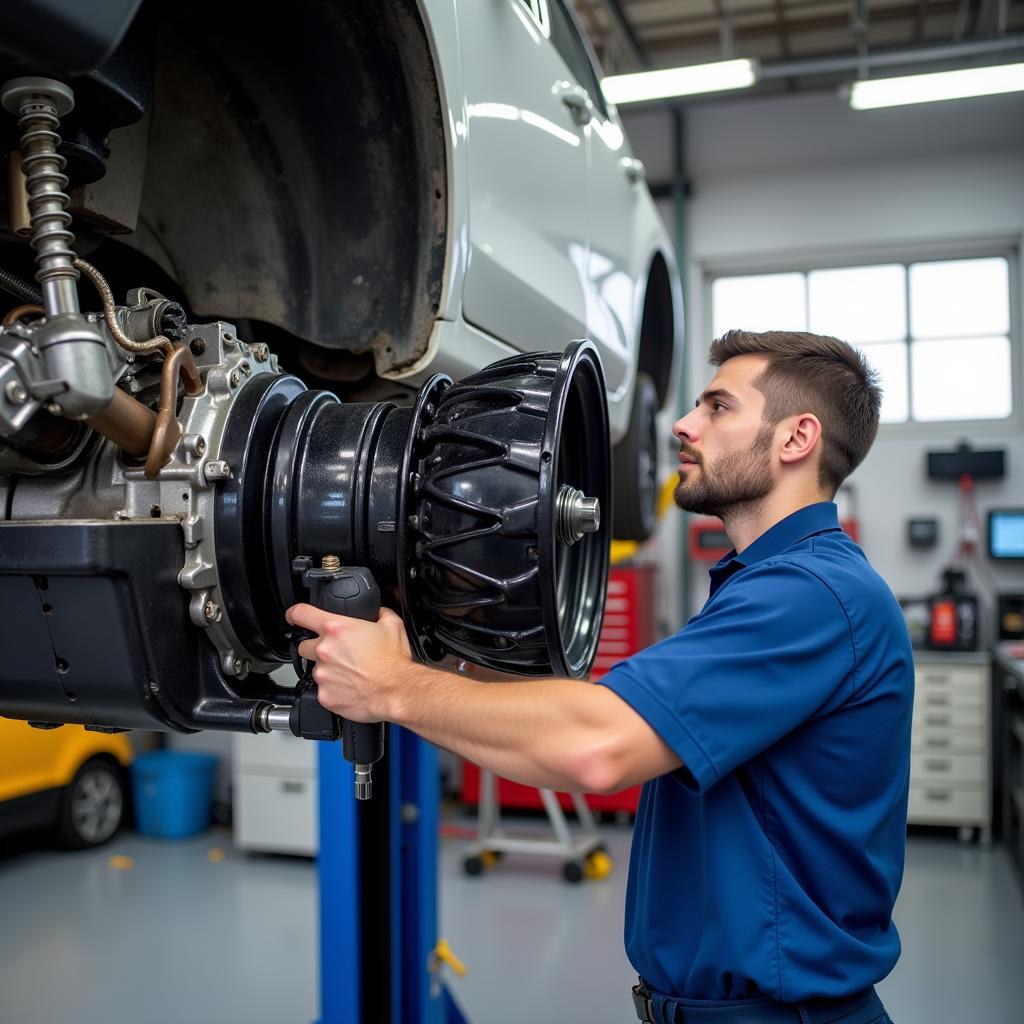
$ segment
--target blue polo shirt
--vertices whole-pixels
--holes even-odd
[[[601,680],[638,712],[681,759],[685,768],[644,785],[630,855],[625,937],[630,962],[647,985],[666,995],[700,1001],[767,997],[782,1002],[852,994],[886,977],[898,959],[901,941],[890,917],[903,873],[914,674],[911,647],[899,605],[857,545],[840,528],[834,503],[807,506],[777,523],[738,556],[732,551],[711,569],[711,594],[705,606],[680,632],[616,666]]]

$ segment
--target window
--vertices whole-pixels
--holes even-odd
[[[882,423],[1007,419],[1013,412],[1011,363],[1010,268],[1006,256],[955,260],[891,263],[779,273],[714,278],[711,289],[713,332],[716,337],[733,327],[755,330],[803,330],[839,337],[858,346],[879,374],[883,388]]]
[[[606,121],[609,115],[599,82],[600,74],[595,68],[596,58],[592,57],[571,12],[567,9],[564,0],[538,0],[549,10],[551,40],[579,85],[586,89],[595,107]]]

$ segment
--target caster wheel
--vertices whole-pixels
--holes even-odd
[[[606,850],[597,847],[587,857],[584,864],[584,873],[587,878],[593,880],[602,880],[608,878],[611,874],[614,862]]]
[[[502,852],[491,850],[484,850],[480,856],[484,865],[488,869],[494,867],[504,857]]]
[[[470,876],[478,876],[482,874],[485,866],[482,856],[467,856],[463,862],[463,868],[466,874]]]
[[[575,884],[581,882],[584,877],[584,866],[578,861],[568,861],[563,864],[562,873],[566,881]]]

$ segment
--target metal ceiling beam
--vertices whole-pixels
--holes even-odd
[[[618,0],[599,0],[608,14],[618,34],[625,42],[631,53],[632,58],[643,68],[648,68],[651,63],[649,55],[644,45],[640,41],[633,27]]]
[[[637,30],[640,37],[649,31],[693,24],[704,24],[714,20],[715,15],[708,13],[653,19],[642,23]],[[800,24],[800,19],[794,17],[796,12],[819,10],[823,5],[822,0],[786,0],[785,9],[789,25]],[[747,18],[768,16],[774,13],[774,0],[767,0],[763,5],[746,7],[733,14],[734,21],[741,23]],[[969,0],[931,0],[930,7],[933,12],[945,12],[955,9],[961,3],[969,4]],[[833,15],[819,15],[818,17],[830,17]],[[873,12],[873,17],[877,17],[879,12]],[[836,3],[828,6],[838,6]]]
[[[783,4],[783,0],[774,0],[774,7],[777,17],[781,56],[785,59],[790,58],[789,29],[789,24],[787,20],[785,9]]]
[[[760,78],[764,80],[825,74],[853,70],[863,67],[870,68],[905,66],[921,63],[956,61],[964,58],[1017,51],[1024,51],[1024,34],[994,39],[883,51],[876,51],[863,56],[859,55],[837,56],[761,64]]]
[[[668,36],[645,40],[646,48],[652,53],[691,46],[713,46],[721,37],[716,29],[698,33]],[[849,15],[838,15],[789,21],[788,28],[791,37],[802,33],[835,29],[849,29]],[[907,6],[880,9],[872,14],[872,21],[877,24],[905,21],[912,23],[916,15],[916,0]],[[738,27],[737,36],[740,41],[774,36],[777,32],[777,24],[772,20],[762,24]]]

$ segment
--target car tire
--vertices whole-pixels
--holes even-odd
[[[613,450],[613,535],[616,540],[644,541],[651,537],[655,530],[657,518],[658,482],[658,458],[657,417],[659,403],[656,386],[651,376],[642,372],[637,375],[628,431],[623,439]]]
[[[82,765],[63,794],[57,824],[57,837],[63,847],[75,849],[98,846],[110,840],[120,828],[126,814],[127,792],[124,775],[119,765],[104,758],[92,758]]]

